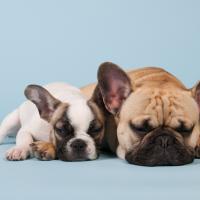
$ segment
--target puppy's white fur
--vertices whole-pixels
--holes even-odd
[[[23,160],[30,156],[31,153],[30,144],[35,140],[49,141],[50,135],[51,130],[52,131],[53,127],[47,122],[40,117],[37,107],[30,101],[25,101],[21,106],[6,117],[3,121],[0,127],[0,143],[2,143],[5,137],[14,132],[17,132],[16,139],[16,146],[15,146],[7,151],[6,156],[9,160]],[[87,104],[87,100],[81,93],[79,89],[64,83],[52,83],[44,87],[56,98],[62,102],[69,104],[68,116],[70,120],[73,127],[75,127],[75,138],[72,140],[79,138],[84,140],[88,145],[87,149],[89,158],[95,158],[97,155],[95,145],[93,140],[86,132],[88,129],[90,123],[94,117],[92,112]]]

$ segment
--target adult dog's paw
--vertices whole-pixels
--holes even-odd
[[[38,142],[34,142],[31,144],[30,145],[32,152],[33,156],[34,156],[38,159],[44,161],[54,160],[56,157],[56,151],[54,145],[50,143],[42,141],[36,141]]]

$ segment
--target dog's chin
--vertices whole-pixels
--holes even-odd
[[[85,152],[75,153],[77,152],[66,152],[62,154],[58,154],[58,159],[64,161],[74,162],[83,161],[87,161],[96,160],[98,157],[98,155],[92,156],[89,154]]]
[[[131,164],[133,164],[143,166],[179,166],[189,164],[193,162],[194,158],[194,154],[193,150],[189,147],[187,147],[179,143],[175,145],[171,146],[166,149],[160,148],[162,147],[150,143],[145,146],[138,145],[138,147],[134,148],[135,150],[130,151],[127,153],[125,157],[127,161]]]

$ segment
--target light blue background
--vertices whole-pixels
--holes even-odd
[[[113,61],[125,69],[151,65],[163,67],[176,75],[189,87],[193,86],[200,77],[200,1],[194,0],[84,0],[59,1],[45,0],[24,1],[18,0],[10,1],[0,0],[0,88],[0,119],[17,106],[24,100],[23,90],[27,84],[32,83],[44,84],[55,81],[64,81],[79,86],[96,81],[96,72],[99,64],[104,61]],[[147,168],[132,166],[114,158],[104,157],[100,160],[88,163],[41,162],[31,160],[23,162],[13,163],[2,160],[4,151],[11,145],[1,145],[0,150],[0,198],[5,199],[35,199],[41,199],[50,195],[49,199],[61,198],[66,199],[127,199],[139,199],[143,197],[147,199],[189,199],[200,198],[200,162],[196,161],[193,165],[171,168]]]

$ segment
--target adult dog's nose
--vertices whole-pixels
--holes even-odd
[[[166,148],[174,144],[174,138],[172,136],[166,135],[162,135],[158,136],[155,140],[155,144],[156,144],[163,148]]]

